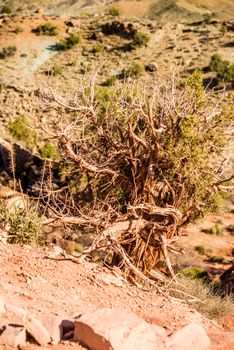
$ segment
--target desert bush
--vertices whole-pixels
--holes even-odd
[[[113,86],[115,83],[117,79],[117,76],[115,75],[113,75],[109,77],[103,82],[103,86]]]
[[[45,71],[45,74],[51,76],[56,76],[61,75],[64,69],[64,67],[62,65],[56,64],[51,68],[53,69],[49,69]]]
[[[208,24],[214,19],[214,14],[210,12],[207,12],[203,14],[203,18],[205,23]]]
[[[137,32],[134,36],[132,42],[130,44],[130,48],[132,49],[136,49],[143,46],[147,45],[150,39],[149,35],[141,32]]]
[[[23,28],[19,26],[17,26],[14,30],[15,35],[16,34],[20,34],[19,33],[23,32]]]
[[[214,263],[222,263],[224,261],[224,257],[220,256],[209,256],[208,259],[209,262]]]
[[[179,283],[171,283],[169,287],[170,293],[173,296],[184,300],[199,312],[209,318],[212,319],[224,316],[224,315],[228,314],[234,310],[234,299],[228,296],[222,297],[216,292],[214,286],[210,284],[204,284],[203,282],[187,277],[179,277],[178,280]]]
[[[6,58],[14,56],[17,50],[16,46],[7,46],[9,47],[4,47],[0,52],[0,59],[6,59]]]
[[[38,148],[38,152],[42,158],[47,158],[53,160],[58,160],[58,153],[56,148],[52,143],[47,140],[43,145]]]
[[[139,270],[147,274],[163,258],[173,276],[168,256],[167,241],[180,234],[181,230],[190,222],[217,208],[222,194],[228,184],[223,177],[217,179],[225,154],[225,148],[228,144],[231,135],[233,112],[220,110],[216,112],[210,98],[203,89],[201,72],[196,72],[186,79],[175,78],[162,83],[152,81],[142,82],[130,80],[122,84],[117,81],[114,86],[106,88],[96,85],[94,80],[88,83],[84,81],[80,89],[67,98],[57,96],[50,87],[40,92],[39,96],[44,105],[60,111],[59,122],[49,133],[58,143],[61,158],[68,167],[72,178],[72,189],[61,191],[58,196],[63,197],[63,208],[66,208],[66,220],[70,216],[70,221],[78,224],[95,226],[100,235],[95,241],[96,247],[104,246],[113,253],[113,263],[121,263],[128,273],[139,276]],[[55,208],[63,221],[64,213]]]
[[[214,224],[213,226],[209,228],[205,228],[201,230],[203,232],[207,234],[215,235],[217,236],[221,236],[223,235],[223,231],[222,227],[218,224]]]
[[[79,43],[80,43],[80,36],[78,34],[74,34],[72,32],[69,36],[63,39],[59,42],[58,47],[61,50],[68,50],[72,48]]]
[[[211,56],[211,59],[209,65],[210,70],[217,73],[217,77],[225,82],[232,82],[234,79],[234,64],[227,60],[223,60],[220,55],[216,54],[215,54]]]
[[[101,45],[97,44],[98,45],[93,46],[92,51],[92,53],[98,53],[102,51],[102,49]]]
[[[9,122],[8,126],[7,126],[10,133],[13,138],[19,141],[21,141],[27,146],[31,148],[32,147],[36,145],[37,141],[37,137],[36,133],[32,129],[32,127],[29,121],[26,116],[23,115],[18,117],[14,120],[15,121]]]
[[[127,77],[134,78],[138,78],[144,71],[144,65],[140,63],[136,62],[133,62],[130,66],[122,71],[121,77],[124,78],[129,78]]]
[[[202,255],[205,255],[206,254],[206,250],[204,246],[200,245],[196,246],[194,248],[195,251]]]
[[[57,36],[58,34],[58,28],[56,26],[49,22],[47,22],[45,23],[40,25],[34,29],[32,29],[32,32],[38,34],[36,35],[40,35]]]
[[[11,14],[12,12],[12,8],[9,6],[7,5],[3,5],[5,6],[2,6],[1,10],[1,14]]]
[[[120,8],[112,6],[112,8],[111,6],[108,10],[108,14],[115,17],[120,16],[121,12]]]
[[[197,267],[191,267],[193,268],[188,268],[180,270],[179,273],[182,276],[188,277],[193,279],[197,279],[198,280],[207,282],[210,281],[210,278],[207,271],[205,269]]]
[[[28,244],[42,244],[44,241],[43,232],[40,218],[39,217],[35,208],[30,208],[26,211],[19,209],[13,212],[8,212],[6,208],[2,207],[0,209],[0,222],[7,222],[9,225],[9,240],[8,238],[9,243]]]

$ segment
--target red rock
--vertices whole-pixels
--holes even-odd
[[[231,313],[217,319],[217,321],[226,331],[230,331],[234,332],[234,313]]]
[[[24,327],[16,325],[7,325],[3,332],[1,333],[0,338],[0,345],[3,345],[15,348],[24,346],[26,342],[26,331]]]
[[[74,340],[80,342],[93,350],[157,350],[162,347],[166,338],[165,330],[162,327],[151,325],[132,312],[121,309],[111,309],[103,308],[82,314],[75,322]]]
[[[210,340],[206,333],[206,332],[202,326],[198,324],[192,323],[188,325],[177,331],[172,335],[169,338],[166,343],[166,349],[171,350],[205,350],[209,349],[210,345]]]
[[[0,298],[0,313],[6,312],[5,311],[5,302],[3,297],[1,295]]]

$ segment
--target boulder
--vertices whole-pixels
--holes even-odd
[[[24,346],[26,342],[26,331],[24,327],[17,325],[10,324],[6,326],[5,326],[0,336],[0,345],[16,348]]]
[[[102,308],[93,311],[87,312],[81,315],[75,322],[74,340],[83,344],[92,350],[152,350],[156,350],[162,348],[166,337],[166,331],[161,327],[152,325],[148,323],[133,312],[115,308],[114,309]]]
[[[193,323],[190,323],[192,324],[187,325],[181,329],[172,334],[169,338],[166,343],[166,349],[171,350],[205,350],[209,349],[210,345],[210,340],[204,329],[201,325]]]

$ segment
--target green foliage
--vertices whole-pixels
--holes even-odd
[[[34,29],[32,29],[32,32],[38,34],[36,35],[40,35],[57,36],[58,34],[58,28],[56,26],[49,22],[47,22],[45,23],[40,25]]]
[[[133,50],[143,46],[146,46],[148,43],[150,39],[149,35],[141,32],[137,32],[134,36],[132,42],[130,44],[130,49],[132,49]]]
[[[45,241],[42,233],[42,227],[40,219],[37,214],[36,210],[33,208],[28,209],[26,212],[20,209],[17,210],[13,213],[8,211],[4,208],[0,207],[0,222],[7,222],[10,224],[9,235],[9,243],[28,244],[41,244]]]
[[[144,65],[140,63],[134,62],[128,67],[129,68],[123,70],[122,75],[123,78],[127,78],[129,77],[134,78],[138,78],[144,71]]]
[[[12,8],[10,6],[6,5],[4,5],[1,9],[1,14],[11,14],[12,12]]]
[[[201,268],[195,267],[190,268],[184,269],[179,272],[182,276],[191,278],[200,280],[201,281],[206,281],[206,282],[210,280],[209,276],[207,271]]]
[[[12,137],[19,141],[23,141],[24,144],[29,147],[32,147],[36,145],[37,139],[36,133],[33,131],[31,126],[26,116],[23,115],[18,117],[13,121],[8,124],[8,129]]]
[[[84,248],[83,244],[79,244],[78,242],[75,246],[75,247],[74,251],[78,253],[83,253],[84,249]]]
[[[4,47],[0,52],[0,59],[6,59],[6,58],[14,56],[17,50],[16,46],[7,46],[9,47]]]
[[[38,148],[38,151],[41,157],[53,160],[58,160],[58,155],[56,147],[50,142],[47,140],[44,144],[44,145]]]
[[[109,15],[117,17],[118,16],[120,16],[121,12],[120,8],[113,6],[109,8],[108,13]]]
[[[209,65],[210,70],[217,73],[217,77],[225,82],[232,82],[234,79],[234,64],[227,60],[222,60],[221,56],[217,54],[215,54],[211,56],[211,59]]]
[[[79,34],[75,34],[71,33],[69,36],[61,40],[58,46],[60,50],[68,50],[72,48],[76,45],[79,44],[81,39],[80,38]]]

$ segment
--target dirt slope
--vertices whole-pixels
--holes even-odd
[[[112,273],[108,270],[92,263],[86,262],[82,264],[77,264],[70,261],[58,261],[45,258],[55,256],[51,253],[56,251],[50,247],[40,248],[26,246],[10,245],[0,242],[0,262],[1,266],[0,285],[0,295],[3,295],[7,302],[26,309],[39,318],[41,314],[50,314],[55,313],[72,319],[75,314],[97,307],[123,307],[133,311],[148,321],[164,327],[169,334],[192,321],[202,324],[208,332],[212,343],[211,350],[230,350],[234,345],[234,332],[226,332],[214,322],[207,319],[194,310],[189,308],[181,302],[175,299],[171,300],[153,291],[143,291],[125,281],[117,270]],[[66,343],[62,346],[54,347],[52,349],[73,349],[75,344]],[[30,346],[27,350],[36,349],[36,346]]]

